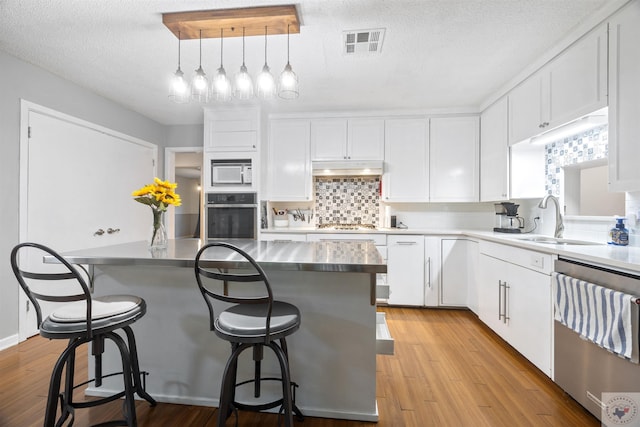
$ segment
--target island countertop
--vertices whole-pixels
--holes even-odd
[[[264,268],[299,271],[346,272],[386,273],[387,265],[374,244],[368,241],[277,242],[270,242],[247,239],[231,239],[225,241],[244,250]],[[166,249],[150,251],[147,241],[141,241],[101,247],[64,252],[62,255],[71,263],[96,265],[146,265],[184,267],[193,267],[196,253],[205,244],[199,239],[170,240]],[[235,258],[226,256],[214,249],[206,251],[203,258],[216,266],[231,267],[238,264]]]

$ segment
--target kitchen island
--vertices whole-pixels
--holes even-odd
[[[228,240],[249,253],[264,269],[270,280],[275,298],[298,306],[302,316],[302,326],[288,340],[292,378],[299,386],[296,391],[296,402],[305,415],[377,422],[376,387],[376,326],[375,287],[376,274],[386,272],[386,264],[372,242],[263,242],[252,240]],[[95,295],[132,294],[144,298],[147,303],[147,314],[133,325],[137,341],[142,370],[149,372],[146,382],[147,390],[157,401],[217,407],[222,374],[230,351],[228,343],[218,338],[210,331],[207,309],[196,284],[193,267],[195,255],[203,243],[199,239],[171,240],[166,250],[150,252],[145,241],[63,253],[64,257],[72,263],[88,264],[93,275]],[[120,386],[117,377],[106,379],[102,388],[88,388],[87,394],[104,395]],[[279,376],[274,355],[266,351],[263,366],[263,376]],[[115,349],[108,348],[104,358],[105,373],[119,370]],[[237,261],[207,253],[206,260],[213,266],[233,268]],[[249,354],[240,362],[238,380],[249,379],[253,372]],[[277,382],[264,382],[263,397],[265,401],[280,394]],[[244,396],[245,390],[238,389],[238,397]]]

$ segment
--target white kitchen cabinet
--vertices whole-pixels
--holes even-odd
[[[479,116],[473,116],[455,117],[432,118],[430,122],[430,134],[429,143],[430,147],[429,164],[430,202],[479,202]]]
[[[349,159],[362,160],[384,160],[385,123],[383,119],[373,118],[356,118],[348,120],[348,137],[347,156]]]
[[[347,158],[347,119],[339,118],[333,119],[315,119],[311,121],[311,156],[312,160],[342,160]]]
[[[551,282],[552,257],[549,255],[484,241],[480,243],[478,311],[480,319],[547,375],[551,377],[552,317]]]
[[[637,140],[640,133],[640,50],[640,25],[640,2],[634,1],[628,4],[611,18],[609,22],[609,134],[609,191],[633,191],[640,190],[640,169],[637,164],[640,157],[640,145]]]
[[[454,238],[441,238],[440,257],[441,261],[439,285],[440,283],[439,296],[439,306],[447,306],[468,307],[468,290],[469,278],[474,272],[470,271],[469,266],[472,265],[469,261],[469,244],[473,243],[466,239]]]
[[[382,190],[383,200],[387,202],[429,202],[429,123],[427,118],[399,118],[385,120],[385,142],[384,146],[385,158]]]
[[[544,77],[542,72],[537,72],[511,91],[508,95],[509,142],[511,145],[536,135],[544,131],[545,126],[548,126],[548,117],[543,114],[543,87],[548,85],[542,81]],[[549,103],[546,99],[544,102]]]
[[[388,235],[387,240],[387,279],[390,293],[388,301],[389,305],[424,306],[425,292],[428,285],[425,281],[425,272],[424,235]]]
[[[507,97],[503,97],[483,111],[481,115],[480,160],[480,201],[485,202],[509,200],[509,155],[508,132],[508,106]]]
[[[310,120],[296,119],[275,119],[270,122],[267,177],[268,185],[267,193],[270,201],[306,201],[311,200],[311,186],[310,141]]]
[[[384,119],[362,118],[348,119],[336,118],[334,119],[316,119],[311,121],[311,134],[312,160],[384,160]]]
[[[260,111],[256,108],[242,108],[244,109],[222,110],[215,110],[205,109],[204,114],[204,151],[231,152],[257,151],[258,147],[260,122]]]
[[[575,119],[607,106],[607,49],[606,45],[607,37],[606,25],[602,25],[584,36],[523,82],[509,93],[509,143],[514,144],[544,132],[555,128]]]
[[[549,124],[548,129],[554,128],[593,112],[607,106],[607,25],[604,24],[591,31],[565,50],[547,65],[544,70],[547,75],[549,103],[548,120]]]

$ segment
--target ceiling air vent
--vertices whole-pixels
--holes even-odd
[[[343,31],[344,48],[344,53],[348,55],[370,55],[380,53],[384,37],[385,31],[384,27],[377,29]]]

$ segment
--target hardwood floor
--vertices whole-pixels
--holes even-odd
[[[312,427],[336,426],[341,427],[372,426],[475,426],[600,426],[599,421],[566,395],[555,384],[486,327],[471,312],[459,310],[385,308],[389,327],[395,342],[395,356],[378,356],[377,379],[377,395],[380,418],[378,424],[352,421],[312,418],[296,424]],[[50,373],[54,362],[66,343],[34,337],[19,345],[0,352],[0,427],[22,427],[41,426]],[[215,425],[215,408],[181,405],[163,404],[151,409],[146,402],[137,402],[138,423],[139,427],[183,427]],[[103,407],[77,411],[75,426],[83,426],[118,418],[122,404],[114,402]],[[239,422],[240,427],[277,425],[276,415],[266,414],[242,413]],[[86,374],[86,355],[80,355],[79,375]]]

